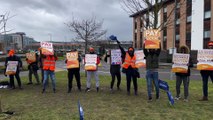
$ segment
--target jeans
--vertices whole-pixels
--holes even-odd
[[[52,86],[54,90],[56,87],[56,82],[55,75],[54,71],[46,70],[44,70],[44,74],[43,87],[44,91],[46,89],[48,78],[50,74],[50,77],[52,81]]]
[[[98,89],[99,85],[99,81],[98,72],[96,71],[87,71],[87,88],[90,88],[91,86],[91,76],[93,73],[96,81],[96,86]]]
[[[159,91],[158,76],[158,72],[156,71],[151,70],[147,70],[146,73],[147,88],[148,93],[148,97],[151,98],[152,98],[152,80],[154,80],[154,83],[156,91],[156,98],[159,98]]]
[[[188,91],[189,87],[188,89],[189,85],[189,77],[187,76],[181,76],[177,75],[176,78],[176,97],[180,97],[180,87],[182,83],[183,80],[184,88],[184,99],[187,99],[188,98],[189,90]]]

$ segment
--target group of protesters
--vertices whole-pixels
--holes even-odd
[[[140,78],[140,74],[138,68],[135,63],[136,61],[136,55],[134,54],[135,50],[133,47],[129,47],[126,52],[117,39],[116,41],[120,50],[121,54],[122,64],[110,64],[110,73],[112,79],[110,85],[110,92],[114,92],[113,85],[114,87],[115,78],[117,78],[117,90],[120,90],[121,78],[121,71],[126,74],[126,78],[127,94],[130,95],[131,93],[131,81],[133,81],[134,89],[134,95],[138,96],[138,89],[137,78]],[[41,93],[45,93],[48,82],[49,75],[52,82],[52,87],[54,94],[56,91],[56,81],[55,74],[56,62],[57,58],[56,54],[46,55],[42,54],[42,48],[39,48],[40,55],[36,54],[36,60],[34,61],[27,59],[26,60],[28,64],[29,76],[29,81],[28,85],[33,84],[32,79],[32,74],[34,75],[37,83],[35,84],[39,85],[42,81],[43,88]],[[158,49],[146,49],[143,45],[143,51],[145,56],[146,62],[146,76],[147,88],[148,100],[151,101],[153,100],[152,92],[155,86],[156,95],[155,93],[155,98],[158,99],[160,98],[159,91],[159,83],[158,85],[159,77],[158,71],[159,67],[159,57],[161,50],[160,44]],[[189,91],[190,69],[193,65],[190,58],[188,65],[188,69],[187,73],[176,73],[176,95],[175,99],[178,100],[181,98],[180,93],[180,87],[183,81],[184,89],[184,101],[188,101]],[[9,80],[10,85],[10,89],[15,89],[14,81],[14,77],[17,79],[18,87],[23,90],[19,74],[22,67],[22,62],[20,57],[16,56],[14,50],[10,50],[6,59],[5,64],[5,69],[7,66],[9,61],[18,61],[16,73],[9,75],[10,81]],[[72,93],[72,85],[73,77],[75,76],[76,81],[79,92],[83,89],[81,88],[80,67],[80,61],[87,61],[81,59],[79,54],[77,58],[78,66],[74,68],[68,68],[68,93]],[[101,57],[97,56],[95,69],[87,70],[87,79],[85,92],[89,92],[91,89],[91,78],[93,74],[96,81],[96,91],[99,92],[99,86],[98,67],[97,67],[100,62],[100,58]],[[208,101],[208,80],[209,76],[213,81],[213,70],[201,70],[200,72],[202,77],[203,85],[203,97],[199,100],[204,101]],[[187,46],[182,46],[178,49],[178,53],[188,54],[191,52]],[[110,61],[111,56],[110,52],[104,57],[105,62]],[[94,48],[90,47],[88,54],[96,54]],[[38,71],[40,66],[42,78],[40,82]],[[208,44],[209,49],[213,49],[213,43]],[[74,48],[71,52],[78,52]],[[70,62],[66,58],[65,63]],[[7,75],[6,70],[5,71],[5,75]]]

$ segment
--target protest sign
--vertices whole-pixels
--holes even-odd
[[[86,54],[85,57],[85,70],[96,70],[97,68],[97,55],[95,54]]]
[[[198,50],[197,61],[198,61],[197,65],[197,69],[200,70],[213,70],[213,50],[211,49],[206,49],[202,50]]]
[[[28,63],[31,63],[36,62],[36,53],[34,52],[29,52],[31,53],[26,53],[26,58],[28,59]]]
[[[70,53],[66,53],[67,64],[67,68],[79,68],[78,54],[78,52],[68,52]]]
[[[118,49],[113,49],[115,50],[111,50],[111,64],[113,65],[117,65],[122,64],[121,53],[122,52]]]
[[[42,54],[47,55],[54,55],[53,46],[53,44],[48,42],[40,42],[40,43],[42,50]]]
[[[15,75],[17,70],[18,62],[19,61],[8,61],[6,71],[6,75]]]
[[[146,63],[146,60],[143,58],[145,57],[143,51],[144,50],[138,50],[137,52],[136,50],[134,54],[136,55],[136,63],[135,64],[137,68],[144,67],[145,67]]]
[[[173,59],[172,72],[181,73],[187,73],[188,69],[189,58],[189,54],[184,54],[176,53],[173,55]]]
[[[149,29],[144,31],[145,43],[145,49],[159,49],[160,47],[160,31],[157,29]]]

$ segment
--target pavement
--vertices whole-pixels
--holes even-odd
[[[175,80],[176,78],[175,74],[171,72],[171,64],[165,63],[160,63],[159,74],[159,79],[166,80]],[[107,64],[103,61],[101,61],[102,65],[98,69],[99,74],[110,75],[110,65]],[[191,70],[191,74],[190,79],[193,80],[201,80],[201,78],[200,71],[196,70],[196,68],[192,68]],[[61,71],[66,71],[66,64],[61,60],[62,61],[57,61],[56,64],[56,72]],[[144,68],[140,68],[139,71],[141,78],[145,79],[146,69]],[[20,74],[20,76],[26,76],[28,75],[28,71],[21,71]],[[0,80],[5,79],[5,76],[2,74],[0,74]],[[81,63],[81,70],[82,72],[84,71],[84,67]],[[125,74],[122,73],[122,76],[125,77]],[[4,62],[0,62],[0,65],[4,64],[2,63]],[[40,70],[37,72],[40,73]]]

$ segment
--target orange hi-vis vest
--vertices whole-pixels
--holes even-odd
[[[56,60],[54,56],[53,57],[47,56],[43,61],[43,70],[49,70],[54,71],[55,69],[55,60]]]
[[[133,67],[131,68],[136,68],[135,61],[136,63],[136,56],[135,55],[132,57],[130,57],[130,56],[127,51],[126,54],[124,62],[122,65],[123,68],[128,69],[129,66]]]

